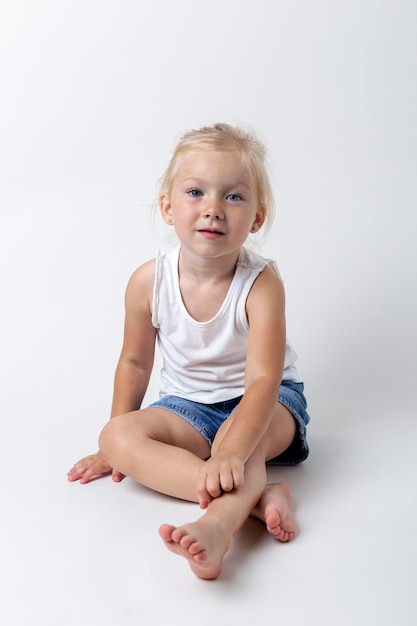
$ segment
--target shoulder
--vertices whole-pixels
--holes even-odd
[[[153,288],[155,278],[156,264],[156,259],[153,258],[140,266],[133,272],[128,281],[126,289],[126,302],[129,303],[136,302],[138,305],[145,302],[151,305]]]
[[[268,264],[263,269],[258,275],[254,282],[252,291],[258,291],[261,293],[265,291],[277,291],[283,293],[284,289],[283,282],[280,276],[277,272],[275,268]]]
[[[285,304],[285,295],[284,286],[281,277],[277,273],[274,266],[266,265],[256,278],[247,299],[247,314],[249,319],[261,313],[264,314],[268,311],[277,314],[284,312]]]
[[[128,282],[128,286],[137,287],[144,287],[149,286],[149,284],[153,285],[155,274],[156,260],[157,259],[153,258],[140,266],[134,271],[130,278]]]
[[[265,257],[251,249],[244,246],[242,246],[239,255],[237,265],[245,269],[250,273],[259,274],[268,268],[274,274],[281,280],[281,276],[276,261],[273,259]]]

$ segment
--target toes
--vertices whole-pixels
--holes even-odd
[[[187,550],[190,555],[195,556],[204,551],[203,545],[192,536],[187,534],[184,534],[180,541],[180,545],[183,549]]]
[[[195,558],[201,562],[202,561],[206,558],[206,554],[205,550],[202,545],[198,542],[193,542],[195,543],[191,544],[188,550],[189,554],[190,554]]]
[[[162,539],[167,542],[171,542],[173,541],[172,536],[173,532],[175,529],[175,527],[167,524],[162,524],[159,529],[159,533]]]
[[[192,556],[201,555],[200,561],[205,559],[205,550],[201,543],[186,531],[178,527],[170,526],[166,524],[160,527],[160,536],[167,542],[175,543],[181,548],[186,551]]]
[[[171,535],[171,539],[176,543],[181,543],[182,540],[186,534],[182,529],[174,526]]]
[[[268,526],[267,527],[268,532],[273,536],[273,537],[282,542],[286,542],[291,541],[294,537],[295,533],[291,531],[287,531],[283,528],[279,526],[272,527]]]
[[[207,554],[205,550],[201,550],[201,551],[194,555],[193,556],[194,561],[200,563],[204,563],[207,559]]]
[[[189,550],[190,548],[196,541],[191,535],[184,533],[183,534],[179,542],[182,548]]]

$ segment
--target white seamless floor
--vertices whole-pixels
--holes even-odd
[[[278,544],[266,533],[258,520],[249,519],[226,557],[223,573],[217,581],[201,581],[192,574],[186,562],[165,549],[156,531],[161,522],[179,523],[193,519],[200,513],[196,505],[176,501],[154,493],[127,479],[118,485],[105,478],[84,486],[66,483],[65,471],[87,446],[81,434],[69,426],[64,434],[58,422],[34,420],[28,432],[16,421],[9,425],[3,443],[1,597],[0,617],[3,624],[21,626],[26,624],[95,626],[168,623],[172,625],[252,624],[260,619],[293,626],[308,624],[348,626],[415,626],[417,615],[415,603],[416,521],[414,443],[406,434],[415,430],[412,414],[403,416],[400,431],[389,414],[350,419],[317,419],[310,427],[311,456],[305,464],[295,468],[269,469],[270,480],[285,479],[292,487],[300,530],[296,540],[287,545]],[[373,436],[379,422],[379,436]]]

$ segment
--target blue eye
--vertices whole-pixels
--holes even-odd
[[[232,193],[227,196],[226,195],[226,200],[227,199],[233,202],[239,201],[243,200],[242,196],[241,196],[238,194]]]
[[[188,189],[187,194],[190,196],[194,198],[200,197],[203,194],[197,189],[194,188],[189,190]]]

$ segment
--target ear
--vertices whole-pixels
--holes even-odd
[[[263,225],[265,221],[266,215],[265,207],[262,205],[260,205],[256,213],[255,219],[252,226],[251,230],[252,234],[260,230]]]
[[[172,214],[172,210],[170,202],[168,195],[164,193],[159,198],[159,208],[163,219],[165,223],[169,224],[173,224]]]

